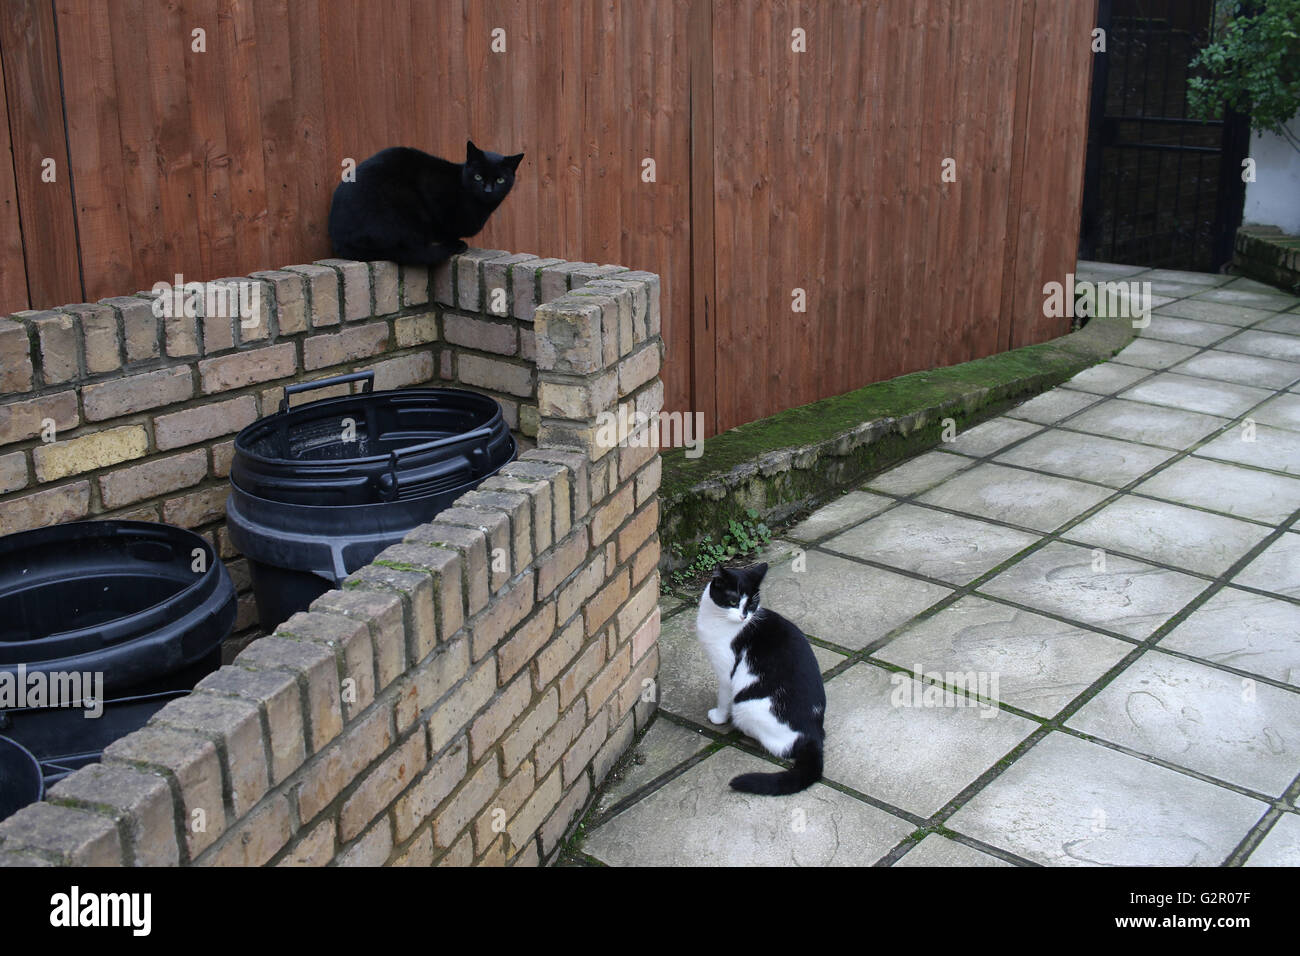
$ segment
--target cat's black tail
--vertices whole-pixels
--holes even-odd
[[[823,767],[823,750],[822,741],[801,735],[790,754],[794,761],[792,769],[776,773],[750,773],[739,775],[730,781],[731,787],[737,791],[762,795],[789,795],[806,789],[821,778]]]

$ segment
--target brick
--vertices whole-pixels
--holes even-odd
[[[297,612],[279,628],[281,632],[328,647],[335,656],[339,674],[341,698],[345,723],[352,720],[375,700],[374,648],[367,622],[350,619],[345,616],[310,612]]]
[[[345,841],[360,833],[367,824],[385,810],[423,769],[427,762],[426,741],[424,733],[415,733],[399,744],[396,750],[370,771],[343,805],[339,817],[339,838]]]
[[[490,577],[487,536],[483,531],[435,521],[419,527],[406,536],[404,543],[415,545],[428,545],[445,550],[452,550],[460,556],[459,567],[462,573],[457,576],[457,584],[461,589],[467,615],[476,614],[489,603]],[[426,561],[440,561],[449,567],[448,559],[442,554],[426,557]],[[455,601],[448,592],[446,606],[451,609]],[[416,552],[402,552],[413,557]]]
[[[530,570],[522,577],[517,579],[474,621],[471,632],[471,647],[473,660],[477,661],[493,650],[528,614],[534,606],[534,573]]]
[[[527,268],[524,264],[531,264],[537,261],[537,257],[530,254],[514,254],[499,257],[483,262],[482,267],[483,288],[486,299],[482,311],[495,315],[512,314],[513,292],[512,271],[517,264],[522,270]],[[498,310],[493,307],[500,297],[494,297],[494,292],[497,288],[505,293],[505,312]]]
[[[660,370],[660,357],[659,344],[657,340],[644,345],[641,349],[619,363],[618,369],[619,387],[619,396],[623,397],[631,394],[638,388],[655,377]]]
[[[537,338],[537,366],[541,371],[585,375],[600,371],[604,366],[601,339],[602,310],[600,305],[576,296],[566,296],[537,308],[534,315],[535,331]]]
[[[553,527],[553,490],[547,482],[533,479],[522,480],[511,473],[499,473],[482,482],[473,497],[490,506],[511,510],[516,540],[516,552],[520,564],[531,562],[531,553],[541,554],[551,547]],[[532,540],[528,535],[529,524],[532,530]],[[518,507],[524,505],[521,515]]]
[[[376,391],[403,388],[426,383],[434,378],[433,354],[427,352],[400,357],[379,363],[372,367],[375,374],[374,388]]]
[[[404,264],[400,266],[401,288],[401,300],[403,308],[429,303],[429,271],[427,267],[422,265],[408,265]]]
[[[210,450],[212,474],[217,478],[227,478],[230,473],[234,451],[234,441],[227,441],[212,445]]]
[[[193,732],[209,739],[218,747],[231,796],[232,808],[236,818],[247,815],[270,787],[269,772],[263,744],[260,712],[257,706],[250,702],[231,697],[200,694],[191,694],[170,702],[150,719],[149,725],[167,727]]]
[[[401,596],[390,592],[355,589],[328,591],[311,604],[312,612],[338,614],[366,624],[369,628],[375,655],[374,671],[376,693],[380,692],[403,674],[407,666],[405,606]]]
[[[339,325],[341,320],[338,274],[332,269],[318,265],[297,265],[285,267],[284,271],[300,274],[305,278],[308,296],[310,323],[312,328]]]
[[[418,829],[436,810],[465,778],[468,771],[468,743],[463,738],[437,760],[431,763],[423,774],[407,792],[399,798],[394,807],[393,815],[397,841],[403,841]]]
[[[439,341],[436,313],[431,312],[400,317],[394,321],[395,340],[397,348],[408,348]]]
[[[100,421],[123,416],[146,410],[179,403],[193,396],[193,388],[189,366],[181,366],[176,368],[159,370],[85,386],[81,392],[87,421]]]
[[[657,678],[659,663],[658,645],[651,641],[630,675],[619,689],[615,701],[613,719],[620,722],[629,712],[644,705],[655,706],[657,699]],[[658,639],[658,617],[657,613],[650,619],[653,623],[653,638]],[[632,659],[636,660],[636,645],[634,641]],[[644,725],[638,717],[638,726]]]
[[[22,324],[7,318],[0,318],[0,393],[18,393],[31,391],[33,384],[33,370],[31,360],[31,348],[26,327]]]
[[[38,351],[40,357],[43,383],[47,386],[73,380],[80,376],[79,338],[74,317],[66,313],[50,311],[36,314],[29,321],[36,334]]]
[[[207,395],[295,375],[297,362],[295,345],[289,341],[277,345],[245,351],[201,361],[198,365],[202,391]]]
[[[660,559],[660,543],[657,534],[652,536],[633,559],[631,569],[632,583],[634,587],[656,570]],[[655,581],[658,582],[658,575],[654,575]]]
[[[9,534],[79,519],[87,515],[89,507],[89,481],[80,481],[56,488],[46,490],[0,502],[0,533]]]
[[[166,501],[163,506],[163,519],[166,523],[188,528],[194,528],[224,518],[226,502],[229,496],[229,487],[223,484],[191,493]]]
[[[482,311],[481,298],[482,269],[486,261],[507,256],[504,251],[472,248],[454,258],[457,305],[462,309],[473,311]]]
[[[391,855],[393,846],[391,823],[385,816],[352,846],[337,857],[337,865],[347,867],[377,867],[385,864]]]
[[[154,421],[154,435],[157,448],[164,451],[236,433],[258,418],[256,399],[251,394],[239,397],[159,416]]]
[[[556,770],[540,783],[532,795],[512,820],[508,823],[506,833],[512,845],[522,845],[536,833],[542,822],[560,801],[562,794],[560,772]]]
[[[525,397],[534,395],[533,372],[530,367],[476,355],[462,353],[457,359],[458,377],[462,384],[479,387],[498,392]]]
[[[605,578],[604,557],[597,557],[580,570],[577,575],[559,590],[557,610],[557,621],[566,622],[597,592]],[[584,549],[584,556],[589,552]]]
[[[490,700],[497,687],[495,660],[489,657],[479,665],[433,710],[428,721],[430,752],[436,754],[462,733],[476,713]]]
[[[300,819],[305,823],[309,822],[329,806],[340,793],[363,774],[392,744],[393,737],[388,710],[377,707],[331,745],[316,759],[308,763],[302,776],[294,788]]]
[[[451,258],[436,266],[429,269],[429,294],[431,300],[443,305],[455,306],[456,285],[454,272],[456,256]]]
[[[399,595],[403,599],[406,624],[406,654],[409,661],[421,661],[437,643],[439,636],[436,620],[434,580],[428,569],[407,569],[385,565],[395,562],[394,555],[387,550],[376,557],[375,563],[364,567],[345,579],[344,587],[348,589],[358,587],[368,590],[387,590]]]
[[[225,666],[204,678],[196,687],[196,691],[237,697],[255,704],[263,716],[269,735],[271,784],[279,784],[303,764],[306,754],[301,695],[295,675],[284,671],[255,671],[233,666]]]
[[[570,476],[569,484],[572,494],[570,506],[571,523],[575,524],[587,514],[590,505],[589,473],[590,463],[584,455],[558,449],[544,448],[537,448],[519,455],[519,460],[563,465],[568,471]],[[557,515],[563,510],[557,505],[556,511]],[[562,536],[557,530],[557,538]]]
[[[450,847],[496,793],[501,783],[498,762],[495,754],[471,775],[460,790],[434,819],[433,830],[435,844],[440,847]]]
[[[0,405],[0,445],[26,440],[43,434],[47,420],[54,423],[54,434],[74,428],[80,424],[75,391],[69,391]]]
[[[415,704],[420,712],[424,712],[444,697],[468,674],[470,666],[469,638],[461,634],[440,647],[418,666],[408,673],[407,680],[415,695]]]
[[[103,374],[120,369],[122,362],[117,313],[110,307],[90,304],[81,304],[67,307],[67,311],[76,315],[81,328],[83,354],[87,375]]]
[[[512,565],[511,556],[510,516],[501,511],[460,506],[461,500],[456,505],[437,514],[439,522],[481,530],[486,536],[491,590],[498,593],[510,580],[512,567],[520,566],[517,561]]]
[[[585,625],[581,616],[577,616],[548,643],[539,650],[533,659],[531,666],[535,688],[539,691],[548,686],[575,658],[582,646],[585,635]]]
[[[123,766],[93,763],[60,780],[48,793],[49,799],[110,812],[126,839],[128,864],[138,866],[176,866],[179,861],[175,811],[170,787],[162,776]]]
[[[600,786],[625,752],[631,746],[635,736],[635,721],[629,718],[623,720],[610,734],[593,759],[591,765],[594,786]]]
[[[601,709],[575,741],[563,758],[562,765],[564,783],[566,787],[570,786],[586,768],[608,736],[608,711]]]
[[[529,841],[511,861],[509,866],[516,867],[539,867],[541,863],[536,841]]]
[[[268,270],[249,273],[251,278],[264,281],[264,296],[274,302],[276,325],[279,335],[292,335],[305,331],[308,327],[308,306],[306,294],[306,278],[300,274],[284,270]]]
[[[339,681],[334,656],[325,649],[312,644],[273,635],[256,640],[243,650],[234,661],[237,665],[263,669],[279,669],[291,671],[298,676],[300,688],[305,692],[305,709],[307,717],[307,736],[311,753],[319,751],[342,731],[342,718]]]
[[[499,679],[503,682],[528,665],[542,648],[549,642],[555,630],[555,604],[551,601],[538,609],[497,652]]]
[[[488,750],[496,744],[510,727],[524,712],[531,700],[531,677],[527,674],[522,674],[504,690],[495,699],[471,725],[469,736],[471,748],[471,761],[477,763]]]
[[[370,270],[365,262],[334,258],[318,260],[316,264],[333,268],[339,273],[343,289],[342,316],[344,320],[349,322],[356,321],[371,315],[370,288]]]
[[[656,495],[660,487],[662,471],[662,457],[656,454],[647,464],[645,468],[636,476],[636,503],[639,507],[652,497]]]
[[[579,656],[576,661],[561,677],[558,685],[560,709],[567,709],[570,703],[580,695],[601,670],[605,661],[605,649],[603,640],[593,640]]]
[[[63,865],[86,867],[91,866],[122,866],[124,861],[124,851],[115,822],[111,817],[87,810],[64,807],[45,802],[39,802],[24,807],[0,823],[0,842],[6,850],[27,849],[57,856]]]
[[[371,287],[374,301],[373,315],[387,315],[399,310],[399,281],[398,264],[391,261],[373,261],[369,263]]]
[[[558,762],[586,725],[586,714],[585,701],[580,697],[576,702],[541,739],[535,748],[534,759],[539,774],[545,773]]]
[[[618,559],[620,563],[627,561],[656,530],[658,526],[659,516],[658,502],[656,498],[632,518],[617,535]]]
[[[557,264],[545,266],[540,270],[539,279],[541,290],[542,302],[547,303],[566,295],[569,289],[575,287],[574,274],[584,272],[594,267],[595,263],[583,262],[561,262]],[[576,280],[576,284],[580,286],[582,280]]]
[[[590,529],[593,546],[598,545],[604,541],[617,529],[632,512],[634,504],[634,488],[630,485],[624,485],[611,500],[597,509],[592,517]]]
[[[524,804],[533,791],[535,782],[534,768],[531,763],[523,763],[491,799],[474,824],[475,844],[486,849],[505,828],[506,823]]]
[[[523,718],[516,729],[502,740],[502,753],[503,771],[508,774],[514,771],[559,719],[558,691],[552,687]]]
[[[102,500],[106,508],[118,508],[196,484],[207,475],[207,453],[200,448],[182,454],[153,460],[105,474],[98,479]]]
[[[476,491],[470,492],[457,499],[457,505],[483,516],[485,520],[496,514],[504,514],[508,519],[509,540],[505,541],[488,540],[493,547],[501,546],[506,548],[510,568],[516,573],[531,563],[533,558],[532,512],[530,499],[524,494],[498,492],[495,485],[488,489],[485,481]]]
[[[402,854],[393,858],[389,865],[395,867],[423,868],[432,866],[435,854],[432,838],[431,828],[421,833]]]
[[[277,795],[237,824],[221,843],[204,856],[201,862],[205,865],[227,867],[231,866],[256,867],[266,865],[292,838],[292,821],[288,800],[283,796]]]
[[[170,315],[163,313],[164,351],[169,358],[188,358],[199,355],[199,343],[198,332],[200,319],[182,314]]]
[[[14,452],[6,455],[0,455],[0,495],[25,488],[28,484],[27,458],[23,452]]]
[[[290,850],[276,865],[282,867],[323,867],[333,860],[335,853],[335,822],[327,818],[311,830],[308,834],[297,841]]]
[[[581,384],[572,384],[563,382],[541,381],[538,390],[539,413],[547,417],[580,420],[592,419],[613,405],[617,394],[617,374],[611,371]]]
[[[389,329],[386,322],[374,322],[348,328],[336,334],[317,335],[306,338],[303,343],[303,364],[305,369],[314,370],[374,356],[384,351],[389,346]]]
[[[172,778],[181,795],[181,817],[189,858],[192,859],[209,846],[225,831],[227,824],[222,794],[222,773],[217,748],[210,740],[160,726],[148,726],[112,743],[104,750],[102,762],[106,765],[118,763],[164,772]]]
[[[625,643],[606,664],[587,687],[585,695],[588,713],[593,713],[603,706],[628,677],[632,670],[631,645]]]
[[[559,847],[574,820],[585,805],[591,792],[591,786],[584,775],[568,791],[555,809],[538,830],[543,854],[549,855]]]
[[[48,482],[144,457],[148,450],[148,436],[142,425],[131,425],[112,428],[75,438],[38,446],[31,451],[37,481]]]
[[[203,340],[203,354],[208,355],[233,349],[235,344],[234,332],[235,320],[233,311],[227,303],[212,313],[204,313],[200,318]],[[205,288],[216,288],[229,289],[228,285],[223,282],[211,282],[205,284]]]
[[[445,340],[450,343],[482,351],[511,356],[518,354],[518,336],[514,325],[506,322],[494,322],[455,313],[447,312],[443,318]]]
[[[436,865],[440,867],[468,867],[473,865],[474,855],[472,841],[472,834],[466,831],[462,837],[446,852]]]

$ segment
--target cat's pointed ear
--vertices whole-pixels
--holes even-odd
[[[767,563],[759,563],[749,569],[749,574],[756,588],[760,585],[768,570],[769,566]]]
[[[483,153],[471,140],[467,140],[467,160],[471,161],[483,158]]]
[[[525,154],[521,152],[520,154],[504,157],[503,162],[506,165],[513,171],[517,169]]]

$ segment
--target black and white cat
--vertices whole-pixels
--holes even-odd
[[[341,182],[334,192],[329,217],[329,236],[337,257],[361,260],[390,260],[406,264],[437,265],[468,247],[462,239],[477,234],[510,191],[523,153],[507,156],[478,149],[472,141],[467,143],[467,161],[461,165],[409,147],[393,147],[381,151],[357,166],[355,180]]]
[[[697,616],[697,633],[718,678],[717,707],[707,713],[713,724],[731,723],[761,743],[773,756],[793,760],[793,769],[772,774],[748,773],[732,778],[731,787],[739,791],[767,795],[791,794],[807,788],[821,778],[823,763],[825,692],[819,668],[807,638],[795,624],[773,611],[760,607],[759,587],[769,567],[763,563],[740,569],[719,568],[702,595]]]

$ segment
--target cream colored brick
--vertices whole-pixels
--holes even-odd
[[[469,735],[471,746],[471,761],[477,763],[488,750],[493,747],[506,731],[526,709],[531,699],[531,684],[530,675],[522,674],[502,692],[492,703],[472,724]]]
[[[48,482],[144,457],[148,449],[148,436],[143,426],[131,425],[107,429],[93,434],[37,446],[32,452],[37,480],[41,482]]]
[[[435,844],[440,847],[451,847],[459,836],[471,823],[497,791],[501,781],[497,758],[494,753],[469,779],[460,790],[434,819],[433,830]]]

